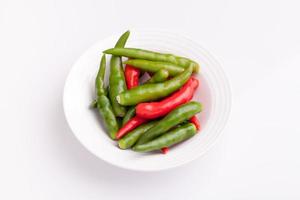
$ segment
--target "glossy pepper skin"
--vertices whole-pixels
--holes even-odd
[[[151,72],[155,73],[156,72],[162,69],[164,69],[168,71],[170,75],[171,76],[175,76],[183,72],[184,70],[185,69],[181,67],[171,63],[154,61],[145,60],[137,59],[131,59],[124,62],[125,63],[140,69],[144,71]]]
[[[169,148],[167,147],[163,147],[162,149],[161,147],[161,151],[163,154],[167,154],[169,152]]]
[[[184,71],[184,72],[169,80],[162,83],[157,83],[141,85],[130,90],[128,90],[122,93],[116,97],[119,104],[124,105],[124,106],[135,105],[139,103],[144,102],[152,101],[165,97],[169,95],[183,86],[187,81],[191,75],[192,73],[192,68],[191,66]]]
[[[118,95],[122,92],[126,91],[126,85],[125,78],[123,70],[122,61],[120,56],[112,56],[110,62],[110,66],[109,87],[109,95],[115,115],[119,117],[123,117],[124,116],[126,112],[126,108],[122,106],[117,102],[116,97]],[[120,37],[115,46],[116,47],[124,47],[130,33],[131,32],[127,31]]]
[[[141,59],[155,61],[159,61],[172,63],[176,65],[180,66],[184,68],[188,68],[191,64],[192,65],[194,69],[194,73],[199,71],[199,64],[187,58],[181,57],[175,55],[169,54],[165,54],[147,50],[134,48],[111,48],[113,49],[108,49],[104,51],[104,53],[119,56],[123,56],[131,58]]]
[[[122,149],[127,149],[132,147],[143,133],[144,133],[152,127],[158,122],[156,121],[153,121],[146,123],[139,126],[135,129],[131,131],[121,139],[118,142],[119,147]]]
[[[105,94],[104,86],[104,82],[105,68],[106,62],[105,55],[103,55],[101,60],[99,72],[98,72],[95,83],[97,98],[97,108],[104,122],[104,124],[107,130],[110,137],[110,138],[114,139],[116,138],[116,134],[118,130],[118,125],[117,120],[113,112],[112,107],[110,103],[110,101]]]
[[[172,111],[157,123],[157,125],[153,127],[143,134],[139,139],[136,145],[140,145],[146,143],[163,134],[175,126],[180,124],[186,120],[190,119],[193,116],[198,113],[202,110],[202,105],[198,102],[192,102],[194,101],[181,105]]]
[[[104,95],[102,95],[98,97],[97,102],[97,108],[102,117],[106,128],[111,139],[116,139],[116,134],[118,130],[118,123],[112,109],[112,107],[110,103],[110,100]]]
[[[136,115],[143,118],[149,119],[153,119],[161,117],[165,115],[180,105],[181,105],[191,100],[199,84],[199,82],[196,78],[192,77],[185,83],[185,84],[182,88],[168,97],[159,102],[141,103],[136,106]]]
[[[101,59],[100,64],[99,70],[97,74],[95,83],[96,89],[96,94],[97,96],[104,95],[105,95],[105,90],[104,81],[106,66],[106,57],[104,54]]]
[[[189,119],[190,122],[194,124],[197,130],[200,130],[201,129],[201,125],[196,115],[195,115]]]
[[[183,125],[168,132],[153,140],[143,144],[133,146],[133,150],[139,152],[147,152],[151,151],[158,150],[164,147],[169,147],[173,145],[188,139],[194,136],[196,132],[196,128],[193,123],[190,123]]]
[[[147,81],[146,82],[145,84],[150,83],[158,83],[163,82],[168,79],[169,75],[169,72],[167,70],[163,69],[162,69],[158,71]]]
[[[116,135],[116,138],[119,139],[121,138],[129,132],[137,127],[142,124],[148,121],[149,120],[147,120],[136,116],[132,118],[120,129],[119,130]]]
[[[122,126],[124,126],[129,120],[135,116],[135,106],[131,107],[127,110],[127,111],[122,121]]]
[[[139,83],[140,69],[134,67],[130,65],[126,64],[125,67],[125,76],[127,88],[129,90],[137,86],[138,86]]]

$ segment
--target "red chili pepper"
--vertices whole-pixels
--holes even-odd
[[[134,67],[129,65],[125,65],[125,76],[127,87],[129,90],[133,88],[134,87],[138,86],[140,73],[140,70]]]
[[[170,96],[159,102],[141,103],[136,106],[136,115],[143,118],[149,119],[153,119],[161,117],[165,115],[174,109],[178,106],[187,102],[191,100],[195,91],[199,85],[199,81],[195,78],[191,77],[180,90],[174,93]]]
[[[136,116],[132,118],[120,129],[119,130],[116,135],[116,138],[119,139],[121,138],[125,135],[130,131],[134,129],[138,126],[148,121],[147,119],[141,118],[137,116]]]
[[[194,124],[197,130],[200,130],[201,126],[199,121],[196,115],[192,117],[189,119],[190,122]]]
[[[167,147],[163,147],[161,150],[163,154],[167,154],[169,152],[169,148]]]

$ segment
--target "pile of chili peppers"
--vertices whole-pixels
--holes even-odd
[[[169,151],[169,147],[192,137],[200,130],[200,123],[196,115],[202,111],[202,106],[199,102],[191,101],[199,85],[199,81],[191,74],[199,72],[199,65],[194,61],[190,59],[174,55],[133,48],[124,48],[130,33],[128,30],[118,40],[114,48],[105,50],[101,60],[100,65],[95,84],[96,92],[96,100],[93,101],[92,106],[97,108],[102,118],[109,136],[114,140],[118,140],[118,144],[121,149],[131,149],[138,152],[146,152],[158,150],[165,154]],[[110,67],[109,86],[105,87],[104,79],[106,67],[106,59],[105,54],[111,54]],[[143,73],[148,73],[151,77],[144,83],[140,85],[140,78]],[[127,57],[128,61],[122,62],[122,57]],[[125,68],[123,70],[123,64],[125,64]]]

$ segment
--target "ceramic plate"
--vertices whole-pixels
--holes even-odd
[[[145,49],[174,54],[190,58],[198,62],[201,67],[201,72],[195,75],[200,81],[200,85],[193,99],[203,104],[204,110],[198,116],[201,123],[201,131],[195,136],[189,140],[170,148],[169,153],[165,155],[158,153],[147,154],[134,152],[130,150],[122,150],[118,148],[116,142],[111,140],[107,135],[97,112],[89,108],[91,101],[95,98],[94,83],[100,60],[103,50],[113,47],[121,34],[117,34],[98,42],[86,51],[75,63],[65,83],[63,104],[66,118],[73,132],[78,139],[88,150],[99,158],[113,165],[131,170],[146,171],[155,171],[167,169],[182,165],[195,159],[206,153],[211,146],[215,143],[225,125],[229,115],[231,103],[231,95],[228,82],[219,63],[212,54],[207,51],[195,42],[183,36],[172,33],[157,31],[132,31],[127,43],[126,47],[144,48]],[[107,69],[108,69],[110,57],[108,54],[107,59]]]

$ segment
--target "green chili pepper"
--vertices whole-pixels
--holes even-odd
[[[150,83],[160,83],[166,81],[169,76],[169,72],[167,70],[163,69],[162,69],[158,71],[147,81],[146,82],[145,84]]]
[[[105,94],[105,88],[104,83],[105,73],[106,63],[106,59],[105,55],[103,55],[100,62],[100,66],[97,74],[95,83],[96,87],[96,95],[99,96]]]
[[[118,56],[122,56],[132,58],[142,59],[146,60],[159,61],[172,63],[181,67],[186,68],[190,66],[192,63],[193,69],[194,67],[194,72],[198,72],[199,70],[199,64],[187,58],[181,57],[175,55],[169,54],[165,54],[146,50],[134,48],[114,48],[106,50],[105,49],[104,53],[110,54]]]
[[[118,127],[118,123],[116,118],[113,112],[112,107],[110,103],[110,100],[104,95],[102,95],[98,97],[97,102],[97,106],[98,110],[102,117],[104,121],[104,123],[109,135],[112,139],[116,139],[116,134],[119,128]]]
[[[202,105],[198,102],[189,102],[187,103],[182,105],[178,107],[169,113],[162,119],[158,122],[156,126],[153,127],[143,134],[139,139],[136,145],[140,145],[148,142],[161,135],[172,128],[173,127],[181,123],[190,118],[201,111],[202,109]]]
[[[135,129],[130,132],[121,139],[118,142],[119,147],[122,149],[127,149],[133,146],[142,134],[144,133],[152,127],[158,122],[156,121],[152,121],[146,124],[143,124],[139,126]]]
[[[110,67],[109,88],[109,96],[112,103],[113,110],[116,116],[120,117],[124,116],[126,112],[126,108],[120,105],[119,104],[116,99],[116,96],[120,94],[121,92],[126,91],[126,84],[124,74],[121,57],[119,56],[112,56],[110,62]],[[131,32],[127,31],[120,37],[115,46],[116,47],[124,47],[130,33]]]
[[[155,139],[151,141],[144,144],[134,146],[133,149],[134,151],[143,152],[147,152],[155,150],[158,150],[164,147],[169,147],[182,141],[186,140],[190,138],[196,134],[196,128],[194,124],[190,123],[188,123],[170,131]]]
[[[172,63],[162,62],[145,60],[135,59],[131,59],[126,61],[125,60],[124,64],[127,64],[148,72],[156,72],[160,70],[160,69],[164,69],[168,71],[171,77],[179,74],[183,72],[184,70],[185,69]]]
[[[148,84],[138,86],[130,90],[128,90],[122,93],[116,97],[119,104],[127,106],[128,105],[135,105],[142,102],[146,102],[156,100],[169,95],[183,86],[187,80],[188,80],[192,73],[192,68],[191,66],[184,71],[184,72],[177,76],[169,80],[162,83]]]
[[[131,118],[135,116],[135,106],[131,107],[127,110],[127,111],[122,121],[122,126],[128,122]]]
[[[95,98],[90,104],[90,108],[97,108],[97,101]],[[107,87],[105,88],[104,89],[104,93],[106,96],[110,96],[108,94],[108,87]]]
[[[110,103],[110,101],[105,94],[104,85],[104,77],[105,73],[106,61],[105,55],[103,55],[101,60],[99,72],[98,72],[95,83],[97,98],[97,102],[96,104],[99,112],[103,119],[104,123],[109,135],[112,139],[116,139],[116,134],[118,130],[118,126],[116,118],[113,112],[112,107]]]

